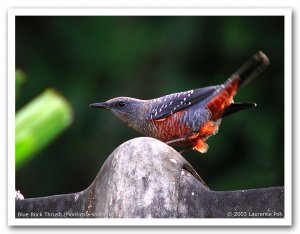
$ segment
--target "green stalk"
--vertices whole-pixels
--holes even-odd
[[[44,148],[52,141],[66,128],[72,123],[73,115],[71,106],[64,98],[52,89],[48,89],[21,109],[16,115],[16,122],[15,137],[16,143],[15,148],[16,164],[16,168],[18,168],[25,164],[27,161]]]

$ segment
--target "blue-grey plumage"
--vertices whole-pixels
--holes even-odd
[[[179,111],[190,107],[204,100],[209,98],[218,88],[218,86],[209,86],[211,87],[200,88],[198,89],[175,93],[151,100],[150,111],[147,117],[148,119],[157,120],[168,116],[174,113]]]
[[[255,103],[234,103],[233,98],[239,86],[243,86],[263,71],[269,63],[267,56],[260,51],[252,57],[221,85],[211,86],[167,95],[158,98],[147,100],[143,100],[126,97],[120,97],[109,100],[105,102],[92,104],[90,106],[109,110],[115,115],[128,125],[144,135],[156,138],[171,145],[192,145],[193,148],[203,153],[207,151],[208,146],[205,142],[207,138],[215,134],[218,130],[222,117],[256,105]]]

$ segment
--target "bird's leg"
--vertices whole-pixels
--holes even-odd
[[[191,138],[188,137],[185,137],[176,139],[166,142],[165,143],[169,145],[172,144],[179,142],[186,141],[186,140]],[[189,148],[186,148],[188,149],[184,149],[177,152],[182,155],[187,152],[193,149]]]
[[[169,145],[172,144],[179,142],[185,141],[187,138],[185,137],[181,138],[174,139],[166,142],[165,143]]]
[[[187,152],[193,149],[189,148],[187,149],[186,149],[178,151],[178,153],[182,155]]]

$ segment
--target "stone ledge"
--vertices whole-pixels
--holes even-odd
[[[206,186],[200,177],[192,167],[177,151],[158,140],[146,137],[140,137],[128,141],[119,146],[106,160],[95,179],[89,187],[83,191],[76,193],[20,200],[16,200],[16,218],[33,218],[31,212],[38,214],[37,217],[52,218],[74,218],[87,217],[110,218],[207,218],[244,217],[248,218],[253,217],[284,217],[284,187],[279,187],[221,192],[212,191]]]

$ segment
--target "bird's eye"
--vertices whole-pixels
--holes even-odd
[[[126,103],[123,101],[119,101],[118,103],[118,107],[122,108],[126,106]]]

